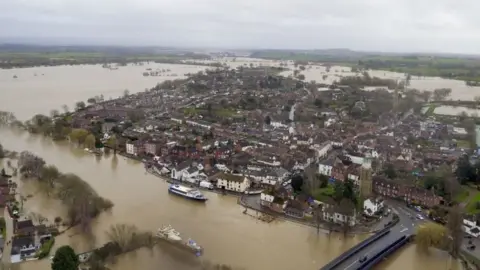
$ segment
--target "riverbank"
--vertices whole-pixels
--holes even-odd
[[[292,222],[310,227],[318,228],[322,233],[328,234],[332,232],[343,232],[344,228],[339,225],[330,224],[326,222],[315,223],[312,219],[311,221],[303,219],[296,218],[283,214],[279,213],[264,207],[261,204],[260,196],[250,195],[252,196],[241,196],[238,201],[238,203],[247,209],[249,209],[283,220]],[[398,219],[381,218],[381,220],[372,224],[367,225],[363,224],[350,228],[350,230],[346,233],[350,235],[375,233],[387,227],[393,227],[398,223]]]

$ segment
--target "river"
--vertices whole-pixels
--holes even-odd
[[[195,239],[204,246],[206,259],[254,270],[266,270],[317,269],[324,264],[365,237],[360,236],[339,240],[340,236],[317,235],[315,229],[302,226],[294,223],[277,221],[267,224],[242,214],[242,208],[238,206],[236,198],[212,193],[205,193],[210,200],[204,205],[168,195],[166,183],[159,178],[146,174],[141,164],[123,157],[97,157],[64,143],[57,143],[42,137],[11,130],[0,130],[1,143],[7,148],[17,151],[27,149],[45,158],[48,163],[55,164],[61,171],[76,173],[88,182],[100,195],[112,200],[115,205],[111,213],[102,214],[93,226],[97,246],[106,241],[105,232],[111,224],[126,223],[135,224],[139,229],[154,230],[163,224],[171,224],[184,234]],[[142,269],[149,270],[159,269],[160,265],[168,269],[194,269],[197,261],[181,252],[163,248],[152,252],[144,250],[122,257],[112,269],[119,270]],[[379,269],[419,269],[420,267],[440,269],[445,265],[445,258],[440,251],[427,256],[417,252],[414,246],[410,246],[379,267]],[[32,183],[26,183],[22,193],[35,195],[25,203],[25,209],[43,214],[51,221],[62,212],[61,206],[54,201],[49,200],[40,195]],[[87,250],[92,246],[80,235],[68,237],[76,233],[72,231],[59,237],[55,247],[65,244],[71,245],[79,252]],[[19,269],[49,269],[48,261],[26,263]]]
[[[114,204],[112,211],[101,215],[93,224],[94,240],[85,238],[72,231],[58,237],[55,248],[65,244],[71,245],[79,252],[85,251],[95,245],[99,246],[106,241],[105,231],[113,224],[122,223],[134,224],[140,229],[153,231],[164,224],[171,224],[187,237],[192,237],[205,248],[205,254],[199,259],[188,256],[180,251],[164,247],[152,251],[142,250],[123,256],[110,268],[117,270],[198,269],[199,260],[208,260],[251,270],[266,270],[317,269],[362,239],[367,236],[358,236],[341,240],[339,235],[326,236],[322,234],[317,235],[315,229],[289,222],[275,221],[268,224],[242,214],[242,208],[237,205],[237,198],[208,193],[209,202],[203,205],[168,195],[166,183],[159,178],[146,174],[142,165],[120,156],[99,157],[93,156],[64,142],[58,143],[45,138],[16,131],[1,129],[0,134],[0,142],[8,149],[18,151],[29,150],[43,157],[48,163],[56,165],[61,171],[75,173],[84,179],[102,196],[111,200]],[[0,110],[11,110],[23,120],[38,112],[48,112],[50,108],[57,108],[63,104],[71,104],[78,99],[85,99],[93,95],[107,94],[100,89],[118,89],[118,95],[127,87],[133,92],[134,88],[119,84],[114,79],[125,80],[112,74],[112,82],[104,81],[98,92],[75,86],[90,80],[94,86],[96,78],[95,72],[61,76],[55,73],[60,69],[75,71],[89,69],[101,70],[96,67],[81,66],[83,67],[64,67],[40,68],[37,73],[59,78],[68,77],[70,88],[63,84],[55,84],[50,81],[43,85],[41,81],[20,83],[31,88],[10,87],[18,82],[2,83],[0,94]],[[406,248],[378,267],[378,269],[444,269],[447,257],[443,252],[433,251],[429,256],[418,252],[413,244]],[[45,198],[38,193],[33,183],[26,183],[21,187],[22,193],[34,195],[25,204],[25,210],[41,213],[52,221],[56,215],[61,217],[63,209],[59,203]],[[50,270],[49,260],[22,263],[18,269],[23,270]],[[137,87],[138,91],[154,85],[145,84]],[[144,67],[135,71],[135,79],[138,74]],[[22,73],[16,71],[19,78]],[[30,100],[23,100],[30,95]]]

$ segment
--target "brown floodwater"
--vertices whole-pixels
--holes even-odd
[[[113,224],[122,223],[135,224],[139,229],[154,231],[163,224],[170,224],[177,228],[185,237],[191,237],[205,247],[205,254],[199,259],[167,245],[151,250],[141,250],[121,257],[111,268],[115,270],[146,269],[195,269],[202,259],[253,270],[266,270],[317,269],[324,264],[365,237],[366,235],[344,239],[337,235],[327,236],[323,234],[317,235],[315,229],[289,222],[275,221],[268,224],[242,214],[243,209],[238,205],[236,197],[224,196],[213,193],[205,193],[210,200],[204,205],[168,195],[166,183],[161,179],[145,173],[142,164],[120,156],[96,157],[64,142],[58,143],[42,137],[28,134],[24,132],[2,129],[0,133],[0,141],[8,149],[17,151],[28,150],[45,158],[48,163],[56,165],[61,171],[75,173],[82,177],[102,196],[111,200],[115,205],[111,212],[102,214],[93,224],[94,238],[81,236],[73,230],[61,235],[57,240],[55,247],[65,244],[73,246],[77,252],[85,251],[95,246],[99,246],[107,241],[105,231]],[[428,255],[417,252],[414,245],[406,248],[379,266],[378,269],[416,269],[425,268],[444,269],[446,262],[444,254],[438,251]],[[24,205],[25,211],[41,213],[51,220],[63,213],[61,205],[56,201],[44,197],[32,182],[22,183],[21,190],[24,195],[33,195]],[[37,262],[29,262],[21,265],[20,269],[49,270],[49,262],[45,260]]]
[[[49,163],[57,166],[61,171],[75,173],[84,179],[102,196],[111,200],[115,205],[111,211],[100,216],[93,223],[93,237],[85,237],[72,230],[58,237],[54,248],[67,244],[82,252],[101,245],[107,241],[105,232],[111,225],[120,223],[135,224],[139,229],[154,231],[163,224],[171,224],[186,237],[191,237],[205,248],[205,255],[199,258],[164,244],[152,250],[140,250],[120,257],[111,268],[115,270],[127,270],[136,269],[149,270],[168,269],[181,270],[198,269],[198,265],[204,260],[240,267],[250,270],[288,270],[295,269],[310,270],[317,269],[367,236],[363,235],[345,239],[337,235],[327,236],[323,234],[317,235],[315,229],[289,222],[275,221],[268,224],[242,214],[243,209],[237,203],[237,198],[207,193],[209,201],[204,205],[168,195],[166,182],[145,172],[142,164],[119,156],[96,157],[65,142],[53,142],[49,139],[7,129],[0,129],[0,142],[8,149],[18,151],[29,150],[42,157]],[[99,66],[80,66],[70,67],[62,66],[24,69],[0,70],[0,111],[11,111],[24,120],[37,113],[48,113],[51,108],[60,109],[63,103],[70,106],[76,101],[102,94],[107,98],[121,95],[126,88],[133,92],[141,91],[163,80],[176,77],[144,77],[140,74],[148,67],[121,67],[117,70],[103,69]],[[442,252],[433,252],[428,255],[417,252],[413,244],[397,253],[380,265],[376,269],[447,269],[447,256]],[[60,202],[42,196],[33,182],[21,182],[22,195],[34,195],[24,204],[25,212],[39,212],[50,220],[65,214]],[[152,64],[152,68],[167,68],[180,75],[206,68],[193,66]],[[43,260],[20,264],[16,269],[25,270],[50,270],[50,261]],[[456,263],[454,269],[460,269]],[[14,73],[19,78],[13,79]]]

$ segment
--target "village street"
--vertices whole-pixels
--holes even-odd
[[[12,245],[11,240],[13,236],[14,232],[14,227],[13,220],[10,215],[6,207],[4,209],[4,216],[6,227],[6,239],[4,239],[5,242],[3,251],[2,260],[2,266],[3,270],[5,270],[10,269],[11,261],[11,249]]]

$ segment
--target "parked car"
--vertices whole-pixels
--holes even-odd
[[[475,250],[476,246],[472,244],[473,245],[470,245],[466,248],[470,250]]]

